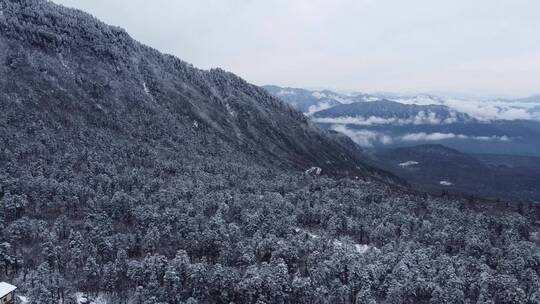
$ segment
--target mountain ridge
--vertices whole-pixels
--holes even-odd
[[[429,105],[403,104],[398,102],[385,99],[366,102],[358,102],[347,104],[338,105],[328,109],[319,111],[313,114],[314,118],[331,117],[357,117],[359,116],[367,118],[372,116],[386,118],[396,118],[405,119],[419,115],[421,112],[427,115],[433,115],[433,119],[443,120],[452,119],[452,122],[456,121],[465,122],[473,119],[468,114],[457,112],[443,105]]]
[[[287,166],[293,166],[301,170],[314,166],[322,167],[325,173],[344,175],[369,175],[377,170],[365,166],[350,145],[342,146],[343,139],[335,141],[330,133],[313,128],[302,115],[261,89],[233,74],[220,69],[201,70],[171,55],[165,55],[132,39],[125,31],[117,27],[111,27],[83,12],[37,0],[2,1],[0,24],[0,44],[3,79],[0,83],[3,98],[17,107],[32,110],[37,119],[45,122],[51,119],[73,126],[80,124],[95,126],[103,125],[123,136],[160,139],[159,135],[149,133],[158,131],[182,142],[178,135],[183,132],[190,138],[202,135],[215,144],[224,146],[220,153],[228,153],[227,150],[249,151],[252,157]],[[4,113],[13,111],[12,107],[4,107]]]

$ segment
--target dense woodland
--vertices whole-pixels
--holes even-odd
[[[176,59],[137,44],[122,31],[104,25],[88,15],[39,0],[0,0],[0,280],[15,283],[31,303],[75,303],[76,292],[105,298],[113,303],[540,303],[540,210],[539,205],[491,202],[453,197],[435,197],[408,191],[390,182],[385,174],[358,163],[348,142],[312,128],[299,114],[257,88],[224,71],[200,71]],[[302,173],[312,165],[324,166],[322,175]],[[323,175],[333,166],[339,168],[330,175]]]
[[[190,165],[198,160],[185,159],[174,161],[144,156],[123,157],[133,153],[130,147],[112,149],[108,164],[96,160],[91,155],[86,163],[66,157],[64,153],[48,165],[36,163],[22,171],[16,162],[3,159],[2,166],[11,170],[2,175],[3,209],[0,260],[4,269],[2,279],[13,280],[36,303],[53,303],[59,298],[72,304],[72,292],[105,293],[118,303],[193,303],[378,303],[540,303],[540,254],[537,244],[528,240],[539,211],[522,207],[500,209],[472,201],[424,197],[397,192],[380,183],[333,179],[296,174],[288,174],[253,166],[245,166],[208,158],[206,164],[198,167]],[[21,152],[6,150],[10,160],[17,159]],[[356,243],[369,245],[368,251],[358,250]]]

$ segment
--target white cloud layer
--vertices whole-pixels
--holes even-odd
[[[320,102],[315,105],[310,106],[306,112],[304,114],[307,116],[313,115],[314,113],[331,108],[333,105],[329,102]]]
[[[480,101],[462,100],[450,99],[445,102],[447,106],[461,112],[464,112],[477,119],[485,121],[494,120],[516,120],[521,119],[530,120],[535,118],[528,112],[528,108],[536,104],[519,104],[514,102],[494,101]]]
[[[450,124],[457,121],[457,115],[455,112],[451,112],[450,117],[444,118],[439,117],[433,112],[428,112],[420,111],[416,116],[408,118],[403,118],[393,117],[389,118],[373,116],[367,117],[359,116],[353,117],[349,116],[333,117],[319,117],[313,118],[313,121],[320,123],[339,124],[344,124],[364,126],[381,125],[431,125]]]
[[[438,141],[448,139],[467,139],[487,141],[496,141],[494,140],[503,141],[508,141],[511,139],[507,136],[470,136],[461,134],[447,133],[442,133],[438,132],[430,133],[420,132],[418,133],[412,133],[404,135],[398,138],[402,141]]]
[[[343,125],[335,125],[331,128],[336,131],[344,134],[351,138],[357,144],[362,147],[373,147],[374,143],[391,144],[392,142],[392,138],[384,133],[367,130],[354,130],[347,127]]]
[[[507,136],[473,136],[461,134],[447,133],[438,133],[440,132],[428,133],[421,132],[417,133],[411,133],[399,136],[391,136],[382,132],[362,129],[356,130],[340,124],[336,124],[331,127],[332,130],[342,133],[350,137],[354,142],[363,147],[372,147],[377,144],[388,145],[397,142],[415,142],[438,141],[453,139],[464,140],[493,141],[501,141],[506,142],[511,140],[511,138]]]
[[[458,112],[466,113],[472,117],[481,121],[502,120],[516,120],[521,119],[525,120],[540,119],[540,112],[534,110],[540,103],[530,102],[520,102],[500,100],[470,100],[451,98],[440,98],[422,95],[406,98],[392,98],[392,100],[405,104],[427,105],[434,104],[446,106]]]

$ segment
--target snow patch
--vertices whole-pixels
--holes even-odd
[[[412,166],[417,165],[420,163],[416,161],[405,161],[407,162],[400,163],[399,166],[402,167],[408,167]]]
[[[298,227],[297,227],[293,230],[297,233],[305,233],[310,237],[314,239],[316,239],[320,238],[320,236],[311,232],[305,230]]]
[[[310,238],[318,239],[319,237],[320,236],[309,232],[307,232],[308,236],[312,237]]]
[[[290,90],[281,89],[278,93],[277,91],[277,95],[283,96],[286,95],[293,95],[297,94],[294,92],[296,91]]]
[[[355,244],[355,249],[358,253],[363,254],[367,252],[370,248],[371,246],[364,244]]]
[[[96,298],[88,296],[86,293],[80,292],[76,292],[78,293],[75,293],[77,303],[80,304],[106,304],[108,303],[105,299],[103,295],[98,295]]]
[[[418,95],[416,96],[406,97],[390,98],[388,99],[405,104],[427,105],[438,105],[445,104],[444,100],[441,99],[437,97],[428,95]]]
[[[332,96],[332,98],[338,101],[343,104],[350,104],[355,102],[357,101],[345,98],[338,96]]]
[[[363,101],[370,102],[381,100],[380,98],[373,96],[369,96],[362,98],[365,100]]]
[[[61,53],[59,55],[59,59],[61,64],[64,68],[69,70],[69,66],[66,63]],[[70,71],[71,75],[72,74],[74,73]]]
[[[143,82],[143,88],[146,94],[150,96],[151,95],[149,90],[146,84],[146,82]]]
[[[369,250],[372,248],[374,249],[378,249],[376,247],[367,245],[368,244],[360,244],[354,243],[352,247],[347,245],[349,245],[350,244],[345,244],[341,241],[337,240],[334,240],[333,243],[334,246],[338,248],[351,249],[360,254],[364,254]]]
[[[319,92],[316,91],[312,93],[312,96],[318,99],[320,99],[328,97],[326,94]]]
[[[235,113],[232,109],[228,103],[226,105],[227,110],[229,114],[229,115],[234,117],[235,115]]]
[[[322,169],[319,167],[312,167],[304,172],[306,173],[304,174],[320,175],[322,173]]]
[[[452,186],[453,184],[452,182],[446,181],[440,181],[439,184],[443,186]]]
[[[18,296],[19,300],[18,303],[20,304],[24,304],[29,303],[29,301],[27,297],[25,296],[20,295]]]

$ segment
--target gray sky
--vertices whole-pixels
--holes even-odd
[[[457,93],[472,95],[523,96],[540,92],[540,0],[276,0],[53,0],[55,2],[87,11],[107,23],[123,27],[137,40],[203,68],[220,67],[231,71],[256,84],[272,84],[300,87],[325,87],[372,92],[377,91],[408,92]]]

